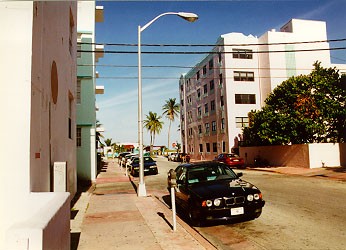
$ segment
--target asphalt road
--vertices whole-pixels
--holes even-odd
[[[262,215],[256,220],[234,224],[216,225],[194,228],[219,249],[346,249],[346,206],[345,202],[346,192],[346,182],[309,177],[292,176],[249,170],[243,170],[243,179],[251,182],[260,188],[266,201]],[[163,197],[169,194],[166,190],[166,181],[168,169],[177,167],[178,163],[169,162],[164,158],[157,158],[159,170],[159,175],[145,177],[147,192]]]

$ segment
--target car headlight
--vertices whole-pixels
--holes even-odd
[[[257,200],[261,199],[262,198],[262,194],[261,193],[258,193],[254,194],[254,199]]]
[[[214,202],[214,206],[218,206],[216,207],[220,206],[221,202],[221,199],[215,199]]]
[[[207,200],[206,203],[207,207],[211,207],[213,203],[211,200]]]
[[[156,166],[150,166],[150,168],[156,168]]]
[[[249,201],[253,201],[254,197],[252,194],[248,194],[250,195],[247,195],[247,200]]]

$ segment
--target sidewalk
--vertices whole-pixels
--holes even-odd
[[[315,168],[311,169],[307,168],[283,167],[265,167],[261,168],[258,167],[254,168],[249,168],[253,170],[264,171],[274,172],[283,174],[296,175],[304,176],[309,177],[318,177],[332,179],[330,180],[346,181],[346,168],[344,167],[333,167]]]
[[[177,230],[173,232],[172,211],[160,201],[154,195],[147,192],[147,197],[138,197],[136,193],[136,185],[132,180],[130,176],[125,176],[124,170],[118,167],[117,160],[106,162],[104,167],[99,174],[95,183],[87,191],[83,191],[72,209],[71,214],[75,215],[71,220],[71,250],[124,249],[148,249],[152,250],[161,249],[172,249],[176,250],[183,249],[216,249],[213,245],[196,232],[188,225],[177,216]],[[327,168],[309,169],[289,167],[267,167],[265,168],[251,168],[249,169],[260,171],[269,171],[284,174],[324,178],[340,181],[346,181],[346,168]]]
[[[131,182],[131,178],[126,176],[123,169],[119,168],[116,160],[106,162],[104,167],[98,176],[95,184],[86,192],[82,194],[71,211],[77,214],[71,221],[71,249],[85,250],[110,249],[148,249],[152,250],[159,249],[216,249],[211,244],[197,233],[183,221],[177,217],[177,230],[173,232],[172,211],[155,197],[147,193],[147,197],[138,197],[135,191],[136,185]]]

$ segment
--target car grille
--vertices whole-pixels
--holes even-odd
[[[224,198],[225,202],[226,205],[229,206],[237,204],[243,204],[245,202],[245,198],[244,196],[240,196],[238,197],[226,197]]]

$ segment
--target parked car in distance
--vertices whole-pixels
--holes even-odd
[[[118,163],[121,164],[123,157],[124,157],[129,154],[131,153],[129,152],[121,152],[118,156]]]
[[[158,170],[156,162],[149,156],[145,156],[144,158],[143,156],[144,164],[144,174],[158,174]],[[139,158],[134,158],[130,166],[130,171],[132,176],[139,176]]]
[[[172,157],[168,159],[176,162],[182,162],[186,163],[185,162],[189,163],[190,161],[190,155],[185,153],[175,153],[175,154],[171,156]]]
[[[135,159],[139,157],[138,154],[134,154],[130,156],[127,160],[125,164],[125,166],[127,169],[130,168],[131,164],[133,161]]]
[[[216,161],[223,162],[229,166],[233,168],[243,168],[245,167],[245,163],[243,158],[238,156],[237,154],[231,153],[221,153],[223,154],[219,154],[214,160]]]
[[[174,161],[175,157],[177,153],[173,153],[169,154],[167,158],[168,158],[168,161]]]
[[[237,174],[227,165],[221,162],[213,161],[206,161],[202,162],[180,164],[175,170],[176,175],[176,202],[188,216],[190,223],[194,226],[199,226],[210,221],[228,221],[244,219],[251,220],[259,217],[262,212],[262,208],[265,204],[260,190],[252,184],[241,179],[242,173]],[[168,177],[168,187],[170,192],[170,180]]]
[[[126,164],[128,160],[129,159],[133,156],[137,155],[133,153],[129,153],[131,154],[128,154],[121,158],[123,159],[121,161],[120,164],[121,167],[126,167]]]

